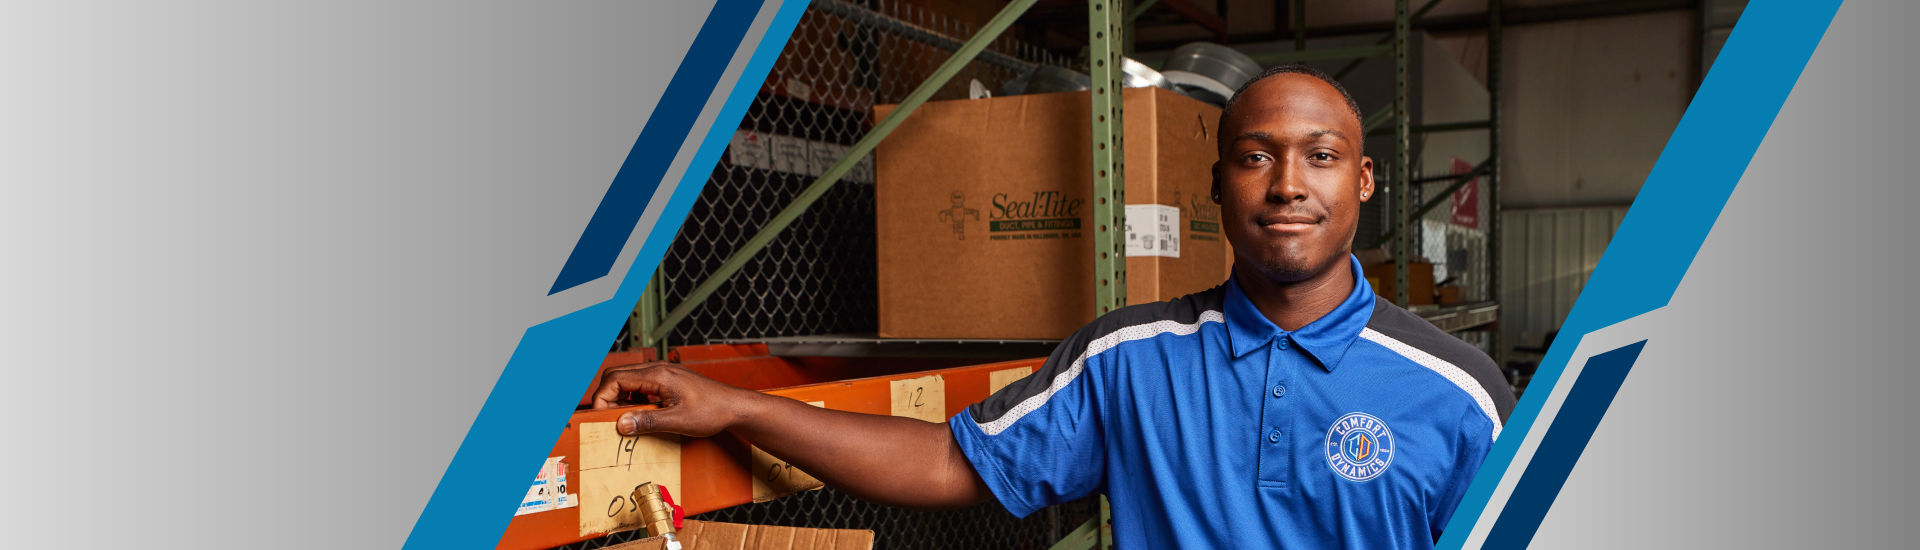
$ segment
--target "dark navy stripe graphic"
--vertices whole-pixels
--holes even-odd
[[[1635,362],[1647,341],[1642,341],[1594,356],[1587,362],[1512,493],[1483,545],[1484,549],[1519,549],[1527,547]]]
[[[608,275],[681,145],[726,68],[765,0],[718,0],[637,139],[550,290],[550,295]]]

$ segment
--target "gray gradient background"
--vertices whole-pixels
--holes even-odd
[[[1912,474],[1920,444],[1919,370],[1911,353],[1920,319],[1920,295],[1912,286],[1920,267],[1920,220],[1913,213],[1920,200],[1914,169],[1920,113],[1909,104],[1920,77],[1912,58],[1920,42],[1907,28],[1920,19],[1920,3],[1853,0],[1840,9],[1669,306],[1588,338],[1576,358],[1642,339],[1650,341],[1533,540],[1538,548],[1911,548],[1920,534],[1920,477]]]
[[[402,542],[525,328],[611,296],[639,248],[634,240],[610,277],[549,298],[547,290],[708,13],[709,2],[586,2],[36,2],[0,6],[0,273],[0,424],[11,497],[0,505],[0,546],[357,548],[398,546]],[[730,90],[752,47],[738,51],[719,88]],[[748,37],[754,44],[779,6],[769,1]],[[677,182],[694,150],[686,146],[666,179]],[[695,133],[712,123],[719,99],[709,102]]]

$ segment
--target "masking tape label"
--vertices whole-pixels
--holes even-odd
[[[944,422],[947,418],[945,407],[945,392],[944,379],[937,374],[923,377],[891,381],[891,416],[915,418],[931,422]]]
[[[752,497],[754,502],[763,502],[800,491],[820,488],[824,486],[819,480],[755,446],[750,446],[750,470],[752,477]],[[824,401],[814,401],[807,404],[824,408]]]
[[[676,435],[651,435],[624,437],[617,433],[613,422],[579,424],[579,534],[584,535],[636,529],[643,526],[639,503],[634,501],[633,491],[644,483],[652,482],[676,493],[681,487],[680,441]]]

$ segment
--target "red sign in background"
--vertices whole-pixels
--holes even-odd
[[[1451,207],[1451,220],[1453,224],[1471,228],[1479,228],[1479,220],[1478,181],[1477,177],[1470,180],[1459,188],[1452,194]],[[1466,173],[1473,170],[1476,166],[1456,157],[1452,161],[1452,174],[1459,174]]]

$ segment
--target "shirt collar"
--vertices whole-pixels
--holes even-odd
[[[1282,330],[1256,308],[1241,289],[1236,276],[1230,277],[1225,299],[1225,315],[1231,349],[1235,358],[1243,357],[1254,350],[1267,346],[1276,338],[1286,337],[1330,371],[1338,366],[1349,348],[1369,322],[1374,308],[1375,294],[1365,279],[1357,257],[1350,256],[1350,267],[1354,275],[1354,288],[1346,300],[1333,311],[1294,332]]]

